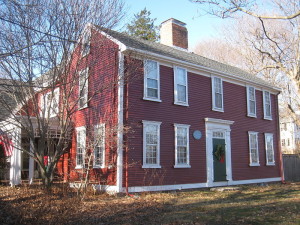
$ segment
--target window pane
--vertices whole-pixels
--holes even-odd
[[[147,61],[146,63],[146,67],[145,67],[147,75],[147,78],[158,79],[157,68],[157,63],[153,61]]]
[[[147,97],[151,97],[156,98],[158,97],[158,90],[156,89],[148,88],[147,91],[148,95],[147,93]]]
[[[215,96],[215,106],[218,108],[222,108],[222,94],[216,93]]]
[[[222,93],[221,80],[220,78],[214,78],[214,88],[216,93]]]
[[[255,102],[254,101],[250,101],[249,104],[249,109],[251,114],[255,114]]]
[[[148,77],[147,82],[147,87],[149,88],[153,88],[157,89],[158,87],[158,81],[153,79],[149,79]]]
[[[181,85],[177,85],[177,93],[178,101],[182,102],[186,102],[186,86]]]
[[[176,78],[177,84],[180,84],[186,86],[186,74],[185,69],[179,68],[177,68],[176,71]]]

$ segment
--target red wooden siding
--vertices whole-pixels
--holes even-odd
[[[72,63],[73,69],[72,73],[83,70],[87,67],[89,68],[88,89],[88,95],[91,100],[88,104],[88,107],[77,111],[74,115],[73,119],[75,128],[77,127],[86,126],[87,142],[87,149],[92,140],[94,125],[101,123],[105,123],[106,127],[106,145],[105,164],[106,168],[102,169],[91,169],[91,180],[95,180],[95,182],[104,184],[115,185],[116,161],[116,137],[117,115],[117,93],[118,55],[118,46],[114,43],[103,36],[96,32],[92,32],[91,47],[90,54],[82,59],[79,53],[78,54],[80,46],[75,51]],[[59,170],[62,170],[62,166],[68,165],[70,174],[70,180],[78,180],[82,173],[81,169],[75,169],[76,163],[76,131],[74,128],[74,132],[70,152],[70,157],[63,157]],[[77,91],[73,95],[74,99],[78,98],[78,83],[76,87]],[[70,74],[71,80],[72,78],[72,74]]]
[[[143,100],[143,70],[135,71],[135,77],[139,78],[130,81],[125,89],[128,96],[126,107],[125,122],[131,127],[132,131],[128,135],[128,186],[159,185],[184,184],[187,183],[204,183],[207,181],[206,174],[206,150],[205,127],[204,117],[236,121],[231,127],[232,165],[233,180],[257,179],[261,178],[280,177],[279,166],[277,138],[277,111],[276,96],[272,95],[272,121],[264,120],[263,113],[262,92],[256,89],[257,109],[257,118],[253,118],[247,117],[246,87],[226,82],[223,81],[224,97],[224,113],[212,111],[211,78],[188,72],[188,107],[182,106],[174,105],[174,89],[173,68],[160,65],[160,85],[161,103]],[[160,129],[161,133],[160,140],[160,161],[161,169],[142,169],[143,151],[143,141],[142,120],[157,121],[162,122]],[[186,124],[190,125],[190,162],[191,168],[174,168],[175,161],[174,138],[174,123]],[[249,154],[248,131],[255,131],[259,132],[259,151],[260,167],[249,167]],[[264,143],[264,132],[274,133],[274,138],[275,160],[277,166],[266,166]],[[195,140],[192,136],[193,130],[200,130],[204,136],[199,140]]]

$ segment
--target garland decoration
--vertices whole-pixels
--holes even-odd
[[[224,162],[225,150],[222,145],[218,144],[216,147],[216,150],[214,154],[216,157],[218,161]]]

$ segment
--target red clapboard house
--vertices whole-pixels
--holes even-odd
[[[87,102],[79,101],[78,110],[74,117],[74,134],[69,152],[63,156],[58,165],[58,171],[69,181],[75,185],[79,181],[86,166],[85,156],[89,150],[90,130],[102,135],[102,139],[94,148],[92,165],[89,171],[91,181],[98,185],[97,187],[108,191],[125,192],[157,191],[245,184],[279,181],[283,179],[281,155],[279,143],[278,95],[281,90],[267,82],[240,69],[208,59],[188,51],[188,33],[184,23],[174,19],[169,19],[161,24],[160,43],[150,42],[113,31],[105,31],[93,25],[87,25],[83,41],[89,44],[78,46],[74,52],[80,52],[79,57],[88,59],[81,69],[81,74],[89,79],[85,89],[79,97],[85,99],[92,95],[99,86],[104,85],[110,88],[105,88]],[[78,90],[82,86],[79,81]]]

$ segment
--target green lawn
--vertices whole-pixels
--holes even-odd
[[[50,193],[45,192],[39,187],[25,187],[13,188],[0,186],[0,224],[300,224],[300,183],[294,184],[275,184],[264,186],[250,185],[252,186],[240,186],[240,190],[235,190],[220,192],[207,189],[159,193],[142,193],[138,194],[133,197],[123,196],[109,196],[105,194],[97,194],[89,193],[83,201],[80,201],[76,195],[72,190],[60,187],[55,187]]]

